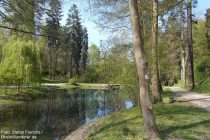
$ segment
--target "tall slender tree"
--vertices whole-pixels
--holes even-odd
[[[206,27],[207,31],[206,34],[207,46],[207,50],[209,53],[209,57],[210,55],[210,8],[208,9],[207,10],[207,11],[205,15],[206,17]]]
[[[83,38],[82,40],[83,35],[83,31],[79,15],[79,13],[78,9],[76,5],[73,5],[69,10],[69,12],[66,25],[67,27],[67,33],[68,37],[67,37],[69,52],[69,69],[68,67],[69,73],[69,77],[72,77],[72,73],[74,75],[79,75],[80,63],[81,56],[82,44]]]
[[[60,35],[60,21],[62,16],[61,5],[60,0],[51,0],[49,3],[50,8],[47,12],[48,17],[47,20],[47,31],[46,31],[48,35],[48,39],[49,57],[49,74],[50,78],[54,79],[55,75],[56,68],[57,54],[57,50],[59,46],[60,42],[59,33]]]
[[[159,135],[158,130],[156,125],[155,120],[154,114],[151,101],[150,99],[149,90],[149,74],[147,66],[147,60],[144,53],[144,46],[143,29],[142,25],[143,26],[141,18],[141,15],[139,15],[138,8],[137,0],[129,0],[129,7],[131,18],[132,27],[135,55],[136,62],[139,80],[140,94],[140,99],[141,111],[143,115],[144,122],[144,126],[148,137],[150,139],[159,139]]]
[[[158,2],[157,0],[153,0],[152,3],[152,50],[152,65],[151,74],[152,78],[151,79],[152,87],[152,91],[153,101],[154,103],[158,102],[162,102],[160,84],[159,76],[158,63],[158,55],[157,57],[158,51],[157,53],[158,47]]]
[[[186,66],[187,60],[185,42],[184,34],[185,30],[185,26],[183,25],[185,25],[185,21],[184,8],[184,1],[182,1],[180,7],[180,17],[181,19],[180,23],[181,33],[181,78],[184,88],[186,85]]]
[[[88,35],[87,30],[84,26],[82,38],[82,45],[81,43],[82,47],[81,52],[80,67],[80,74],[84,74],[86,69],[87,55],[88,51],[87,53],[88,49]]]
[[[187,0],[187,34],[188,38],[187,36],[188,40],[188,72],[189,84],[190,90],[193,90],[195,86],[194,79],[194,73],[193,58],[193,49],[192,34],[192,0]]]

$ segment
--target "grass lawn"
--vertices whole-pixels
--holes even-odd
[[[175,104],[160,104],[154,106],[156,117],[156,121],[161,135],[161,139],[174,138],[181,138],[191,140],[202,139],[206,139],[204,140],[210,139],[210,115],[203,110],[195,108],[181,104],[173,103]],[[96,128],[96,132],[89,137],[89,140],[140,140],[145,138],[145,135],[143,127],[143,120],[138,107],[137,107],[130,110],[117,113],[115,113],[107,118],[103,119],[98,122],[98,127]]]
[[[203,139],[204,140],[210,139],[210,114],[205,111],[201,109],[195,108],[185,104],[177,103],[167,104],[169,103],[163,103],[154,105],[155,114],[156,116],[156,120],[158,127],[160,131],[161,139],[176,138],[191,140]],[[97,130],[87,139],[92,140],[141,140],[146,139],[146,137],[143,126],[143,120],[141,112],[140,114],[139,106],[134,108],[126,111],[118,112],[99,121],[94,129]],[[168,102],[168,101],[171,96],[169,89],[165,89],[165,93],[163,98],[164,102]]]

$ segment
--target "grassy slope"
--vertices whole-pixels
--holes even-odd
[[[159,129],[161,133],[161,139],[165,139],[169,137],[173,137],[187,139],[210,139],[210,117],[208,113],[202,110],[187,106],[179,104],[159,104],[154,107],[156,111],[155,110],[157,124]],[[99,120],[99,124],[100,128],[93,134],[88,138],[91,140],[118,140],[129,139],[136,140],[143,139],[145,136],[143,129],[143,121],[142,116],[139,112],[139,108],[133,108],[133,109],[114,114],[100,121]]]
[[[208,93],[210,96],[210,78],[208,78],[204,80],[197,84],[195,90],[193,91],[203,93]]]
[[[192,140],[197,139],[210,139],[210,115],[206,111],[183,104],[177,103],[171,104],[159,104],[154,106],[157,124],[161,134],[161,139],[174,138],[180,138]],[[145,135],[143,127],[143,121],[142,116],[138,107],[136,107],[130,110],[119,112],[112,115],[99,121],[96,130],[96,132],[89,137],[89,140],[99,140],[97,139],[104,140],[138,140],[145,139]],[[165,90],[164,101],[168,102],[168,99],[171,95],[167,88]]]

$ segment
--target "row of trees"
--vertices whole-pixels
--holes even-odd
[[[88,56],[87,52],[88,48],[88,36],[87,31],[81,24],[77,7],[75,5],[70,9],[66,25],[61,28],[60,21],[62,17],[60,0],[53,0],[49,1],[43,0],[23,0],[23,2],[8,0],[2,0],[0,3],[3,7],[0,12],[1,18],[2,35],[0,39],[1,79],[3,83],[17,83],[18,85],[35,81],[34,77],[40,73],[48,75],[53,79],[58,75],[71,77],[84,75],[82,80],[88,82],[118,83],[122,84],[139,86],[141,110],[144,118],[144,123],[147,134],[150,139],[154,139],[159,137],[151,102],[161,102],[161,83],[166,84],[172,84],[181,79],[184,86],[188,84],[191,89],[195,87],[194,78],[194,69],[196,80],[200,80],[210,74],[209,73],[209,10],[207,11],[206,20],[199,20],[197,24],[193,24],[192,15],[192,5],[197,1],[186,0],[174,0],[170,1],[166,0],[159,1],[155,0],[150,1],[144,0],[129,0],[129,2],[122,0],[100,0],[102,1],[95,0],[89,1],[90,6],[94,6],[94,15],[99,15],[98,25],[104,29],[110,29],[118,34],[128,32],[125,38],[129,38],[132,29],[134,43],[123,42],[125,43],[112,42],[112,48],[106,47],[106,44],[102,43],[99,49],[96,45],[91,45]],[[47,17],[45,26],[41,17]],[[153,88],[150,90],[150,83]],[[28,12],[23,11],[28,8]],[[152,95],[152,101],[149,96]],[[188,73],[188,78],[185,77]],[[131,46],[134,46],[133,50]]]
[[[131,16],[131,19],[134,43],[134,49],[138,74],[139,79],[140,93],[141,110],[143,114],[146,132],[149,138],[158,138],[158,130],[155,124],[155,121],[150,100],[149,82],[152,86],[152,98],[154,102],[161,102],[161,87],[160,83],[171,85],[178,82],[180,78],[184,87],[188,85],[191,90],[195,87],[194,74],[195,69],[196,80],[198,81],[202,80],[203,75],[207,76],[209,72],[209,57],[206,52],[209,52],[207,45],[208,41],[209,14],[206,13],[207,21],[201,20],[197,20],[198,24],[193,24],[197,22],[193,19],[192,6],[195,6],[197,2],[189,0],[185,1],[184,0],[162,1],[153,0],[151,1],[139,0],[141,1],[133,0],[129,0],[129,4],[125,1],[92,1],[90,5],[95,7],[94,13],[97,13],[99,20],[98,25],[104,29],[111,29],[111,31],[125,31],[130,32],[129,19]],[[103,16],[103,19],[99,18]]]
[[[50,78],[54,79],[56,75],[57,65],[57,61],[58,57],[60,57],[60,61],[63,62],[64,69],[60,69],[60,73],[69,77],[77,76],[81,75],[85,73],[87,56],[88,44],[88,35],[87,30],[86,28],[82,26],[80,17],[79,16],[79,12],[76,5],[73,5],[69,10],[68,17],[66,23],[67,24],[63,27],[60,26],[60,21],[62,16],[61,7],[60,1],[51,1],[50,4],[51,9],[47,11],[48,18],[47,19],[46,32],[48,36],[48,43],[49,55],[49,72]]]
[[[86,66],[88,46],[88,36],[87,29],[82,25],[78,9],[76,5],[74,5],[69,9],[68,18],[65,25],[61,26],[60,22],[62,18],[61,0],[53,0],[49,1],[45,0],[26,0],[20,1],[4,0],[0,2],[1,6],[0,15],[1,38],[0,47],[1,83],[6,85],[9,84],[16,84],[20,86],[24,84],[29,84],[35,82],[40,82],[43,76],[48,76],[52,79],[55,79],[55,76],[61,75],[64,77],[71,77],[83,75],[86,70]]]

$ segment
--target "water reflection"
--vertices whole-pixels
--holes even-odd
[[[62,90],[52,91],[50,95],[49,93],[46,98],[32,101],[28,102],[18,105],[14,106],[0,114],[0,130],[36,130],[43,131],[43,134],[38,136],[38,139],[42,140],[62,139],[62,137],[77,129],[81,125],[94,121],[95,119],[103,117],[111,113],[124,109],[128,109],[132,107],[133,103],[129,100],[122,99],[119,95],[120,93],[116,91],[102,90],[92,90],[70,89],[68,90]]]

